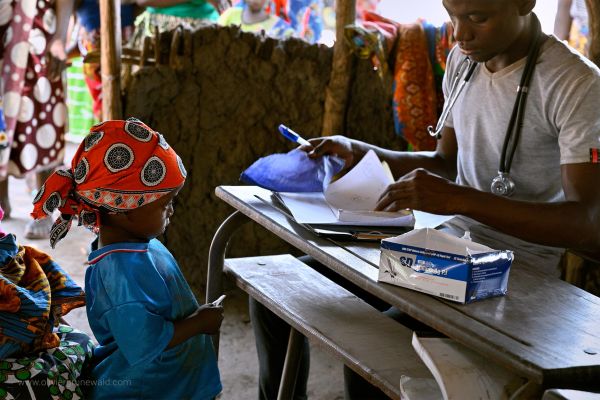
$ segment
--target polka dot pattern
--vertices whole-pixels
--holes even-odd
[[[31,50],[34,54],[39,56],[43,54],[45,50],[47,42],[43,32],[39,29],[33,29],[30,34],[29,41],[30,46],[31,44]]]
[[[29,50],[29,43],[25,42],[20,42],[15,45],[12,49],[10,53],[10,59],[13,64],[18,68],[26,68],[27,64],[28,57],[27,57]]]
[[[26,170],[31,170],[37,165],[38,161],[38,150],[35,145],[31,143],[27,143],[22,147],[22,151],[20,152],[20,156],[19,160],[22,167]]]
[[[0,25],[6,25],[11,19],[13,14],[12,7],[10,3],[11,2],[4,1],[0,3]]]
[[[56,29],[56,17],[53,9],[54,1],[20,0],[15,2],[7,1],[0,1],[0,25],[8,25],[4,37],[4,61],[1,72],[5,95],[3,101],[6,125],[6,133],[11,145],[0,149],[0,169],[16,176],[20,176],[41,166],[51,168],[62,164],[64,136],[67,117],[63,84],[61,80],[51,82],[46,76],[45,60],[43,56],[46,46]]]
[[[34,103],[30,98],[23,96],[21,98],[21,102],[20,109],[18,117],[18,122],[26,123],[30,121],[33,117],[34,109]]]
[[[56,135],[56,131],[55,127],[51,124],[44,124],[37,129],[36,136],[36,140],[39,146],[44,149],[48,149],[52,148],[55,144],[57,138]]]
[[[51,85],[49,79],[45,77],[40,77],[36,83],[34,87],[34,96],[37,101],[41,103],[45,103],[49,100],[51,92]]]

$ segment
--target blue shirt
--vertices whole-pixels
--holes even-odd
[[[86,272],[85,283],[88,320],[99,345],[94,352],[95,361],[92,376],[99,381],[90,389],[92,398],[122,399],[143,398],[178,399],[213,399],[222,389],[216,358],[210,337],[206,335],[198,335],[170,349],[165,349],[174,333],[173,321],[185,318],[197,309],[198,303],[172,255],[158,240],[154,239],[147,243],[116,243],[92,252],[89,257],[90,265]]]

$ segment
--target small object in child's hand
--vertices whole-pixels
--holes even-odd
[[[223,294],[217,299],[211,303],[211,305],[216,307],[221,306],[222,303],[226,296],[226,295]]]

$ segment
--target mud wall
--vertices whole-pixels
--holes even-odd
[[[137,117],[162,133],[179,154],[188,170],[188,180],[179,197],[175,215],[164,239],[180,264],[185,275],[196,292],[201,295],[205,286],[208,249],[213,235],[219,225],[233,210],[214,195],[215,186],[239,184],[239,174],[257,158],[276,152],[285,152],[294,147],[277,133],[277,126],[282,122],[308,137],[318,136],[322,125],[325,90],[331,71],[332,49],[318,45],[309,45],[299,40],[280,41],[241,32],[236,28],[208,27],[192,33],[187,53],[178,63],[178,68],[161,65],[142,68],[133,75],[126,88],[125,115]],[[356,62],[347,118],[346,135],[388,147],[398,147],[402,144],[394,135],[391,108],[391,88],[385,88],[366,60]],[[254,224],[249,224],[237,236],[230,247],[232,256],[267,254],[292,251],[285,244]],[[161,42],[170,43],[167,38]]]

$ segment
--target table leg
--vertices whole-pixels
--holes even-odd
[[[293,328],[290,328],[290,334],[286,356],[280,385],[277,399],[280,400],[292,399],[294,393],[297,375],[299,369],[303,340],[302,334]]]
[[[212,240],[209,250],[206,295],[206,303],[214,301],[222,294],[223,290],[222,280],[225,255],[231,236],[243,225],[251,220],[242,213],[236,210],[223,222],[217,230]],[[219,340],[219,333],[212,335],[212,341],[218,358]]]

